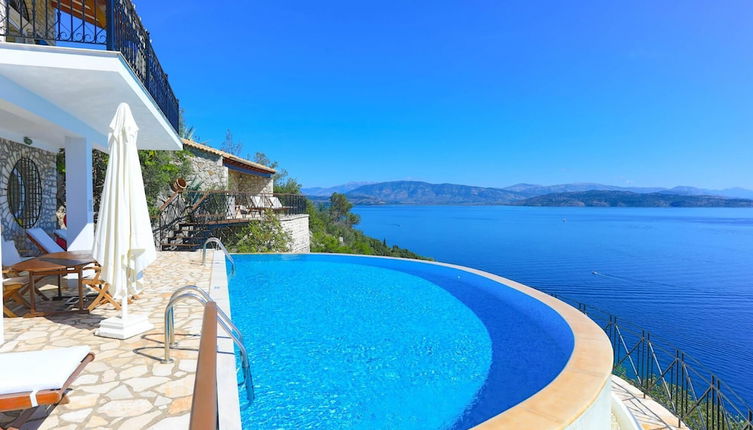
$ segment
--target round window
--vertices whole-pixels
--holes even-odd
[[[22,228],[30,228],[34,226],[39,218],[42,205],[42,188],[40,175],[36,164],[28,158],[20,158],[16,163],[11,173],[8,181],[7,192],[9,208],[15,219]]]

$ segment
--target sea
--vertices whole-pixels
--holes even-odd
[[[620,208],[473,206],[401,206],[359,206],[353,209],[361,218],[359,228],[369,235],[439,261],[478,268],[528,285],[615,316],[628,327],[647,330],[659,347],[670,351],[681,349],[711,373],[716,375],[749,405],[753,405],[753,208]]]

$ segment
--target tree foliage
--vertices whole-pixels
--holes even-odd
[[[155,209],[159,196],[170,190],[169,186],[175,179],[189,177],[192,172],[190,160],[191,153],[185,150],[175,151],[140,150],[139,155],[142,171],[144,185],[148,206]]]
[[[359,217],[351,212],[352,205],[343,194],[334,193],[331,197],[329,205],[317,204],[309,200],[307,202],[307,212],[309,216],[309,224],[311,235],[311,252],[375,255],[429,260],[429,259],[406,249],[401,248],[395,245],[389,246],[385,240],[379,240],[368,236],[353,227],[360,221]]]
[[[249,222],[247,226],[242,229],[229,240],[229,245],[233,252],[249,253],[289,252],[290,248],[290,244],[292,240],[291,235],[284,230],[279,219],[272,210],[266,210],[262,215],[260,220]]]
[[[179,123],[178,134],[181,138],[194,141],[198,141],[200,138],[196,135],[195,131],[195,127],[192,125],[188,125],[185,120],[185,112],[183,108],[181,108],[179,114]]]
[[[267,166],[276,170],[276,172],[273,176],[274,186],[274,190],[276,193],[287,194],[301,194],[302,185],[294,178],[290,177],[286,169],[279,167],[279,163],[276,161],[272,161],[264,152],[256,152],[253,161],[260,164]]]
[[[227,128],[225,138],[220,149],[223,151],[239,157],[241,156],[241,152],[243,148],[243,143],[239,140],[235,140],[231,130]]]

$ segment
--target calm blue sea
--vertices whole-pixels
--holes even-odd
[[[753,406],[753,209],[703,208],[545,208],[490,206],[479,207],[415,206],[372,206],[354,208],[361,217],[360,228],[367,234],[441,261],[474,267],[516,280],[547,292],[561,294],[603,309],[647,329],[662,342],[674,344],[702,362]]]

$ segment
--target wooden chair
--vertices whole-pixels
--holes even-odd
[[[6,241],[2,241],[2,255],[3,277],[22,277],[26,275],[23,273],[18,273],[6,268],[22,262],[27,259],[21,257],[18,252],[13,241],[10,240]],[[35,292],[44,300],[50,300],[40,289],[35,287]],[[22,291],[19,291],[19,295],[24,294],[28,286],[28,279],[23,284],[21,288]],[[60,274],[58,274],[58,283],[59,295],[60,293]],[[47,276],[47,275],[35,278],[35,282]],[[28,307],[28,302],[25,303]]]
[[[12,318],[19,317],[12,309],[7,306],[11,301],[23,307],[29,308],[30,304],[22,297],[22,292],[27,285],[27,281],[23,278],[14,278],[2,279],[3,310],[3,315]]]
[[[88,363],[94,359],[94,354],[90,353],[87,346],[74,347],[48,350],[0,354],[0,412],[16,410],[25,410],[5,430],[19,429],[33,414],[38,406],[56,405],[63,399],[71,385],[78,377]]]
[[[101,266],[95,265],[92,267],[86,269],[93,270],[95,274],[90,278],[84,279],[82,283],[97,292],[97,296],[89,305],[87,308],[90,312],[99,306],[111,303],[116,310],[120,310],[121,306],[109,293],[110,284],[100,278],[101,272]]]

